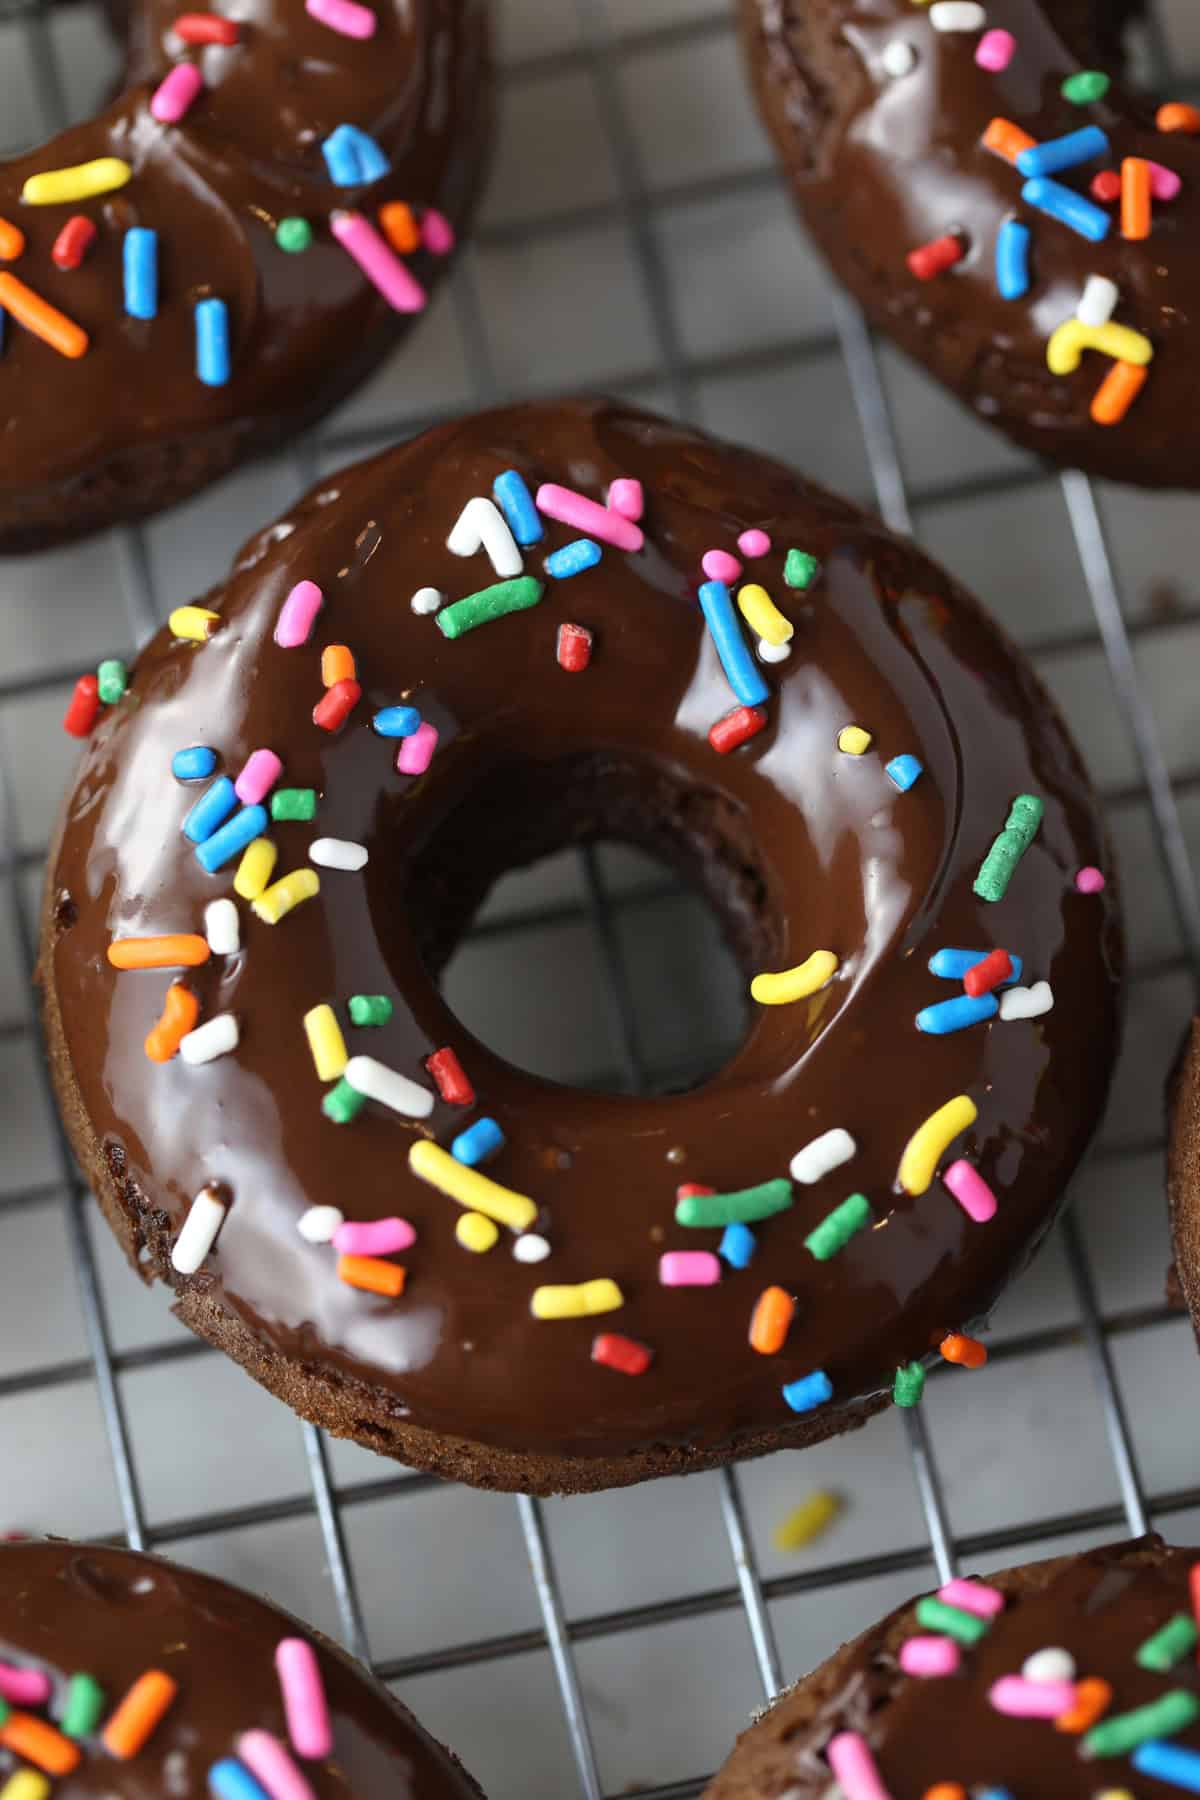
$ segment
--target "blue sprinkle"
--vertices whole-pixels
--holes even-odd
[[[916,1025],[920,1031],[935,1035],[947,1035],[992,1017],[998,1012],[998,1002],[994,994],[989,993],[976,997],[966,994],[923,1008],[916,1016]]]
[[[372,726],[377,734],[386,738],[404,738],[414,735],[421,723],[421,716],[418,710],[410,706],[396,705],[383,709],[374,715]]]
[[[199,380],[205,385],[215,387],[227,384],[231,373],[228,309],[225,302],[218,298],[208,298],[199,302],[195,307],[196,369]]]
[[[1108,213],[1060,183],[1046,178],[1036,178],[1024,182],[1021,198],[1028,204],[1056,219],[1092,242],[1100,242],[1107,236],[1112,221]]]
[[[599,545],[591,539],[583,538],[574,541],[548,556],[544,564],[546,573],[554,579],[566,579],[581,573],[599,563],[603,554]]]
[[[1005,301],[1014,301],[1026,296],[1030,286],[1029,259],[1031,232],[1027,226],[1015,220],[1005,220],[998,234],[996,252],[996,275],[998,291]]]
[[[1049,176],[1099,158],[1111,156],[1111,146],[1106,133],[1097,125],[1088,125],[1066,135],[1045,141],[1020,151],[1016,159],[1016,168],[1021,175],[1028,178]]]
[[[973,1789],[973,1800],[1016,1800],[1010,1789],[1004,1788],[987,1787]]]
[[[503,1132],[496,1121],[489,1117],[481,1117],[468,1128],[455,1137],[451,1145],[451,1152],[455,1159],[469,1167],[474,1167],[487,1160],[502,1148],[506,1140]]]
[[[915,756],[906,753],[897,756],[885,765],[885,772],[899,790],[905,793],[913,786],[923,772],[923,766]]]
[[[176,752],[172,760],[172,773],[178,781],[192,781],[206,778],[214,772],[217,762],[216,752],[211,747],[201,746],[193,746]]]
[[[123,245],[124,292],[125,309],[128,316],[144,320],[155,319],[158,309],[158,240],[156,231],[142,227],[132,227],[125,234]]]
[[[825,1371],[817,1370],[806,1376],[785,1385],[782,1390],[783,1397],[791,1410],[797,1413],[806,1413],[828,1402],[833,1394],[832,1385]]]
[[[214,834],[236,807],[238,802],[233,781],[227,776],[220,776],[194,804],[184,819],[182,828],[185,836],[193,843],[203,843]]]
[[[341,124],[322,142],[322,150],[331,182],[338,186],[351,187],[373,183],[385,177],[390,171],[389,161],[375,139],[359,128],[349,124]]]
[[[254,840],[268,830],[268,814],[263,806],[256,804],[244,807],[211,836],[198,846],[196,852],[197,859],[208,873],[214,873],[242,852]]]
[[[733,1267],[741,1269],[747,1267],[752,1259],[757,1246],[757,1241],[753,1232],[745,1223],[735,1222],[726,1226],[718,1248],[719,1255]]]
[[[518,545],[528,546],[541,541],[544,535],[544,526],[526,482],[517,470],[507,470],[496,478],[493,487],[493,496],[508,524]]]
[[[1138,1772],[1193,1793],[1200,1793],[1200,1753],[1162,1740],[1148,1740],[1133,1750],[1131,1761]]]
[[[740,629],[727,585],[717,581],[708,581],[699,588],[699,601],[725,673],[736,698],[744,705],[757,706],[768,697],[769,690],[747,646]]]
[[[982,961],[989,952],[954,948],[942,948],[929,957],[928,967],[931,973],[940,978],[961,981],[970,968]],[[998,985],[1002,987],[1020,983],[1023,966],[1022,958],[1009,952],[1013,970],[1007,981]]]
[[[246,1767],[232,1758],[226,1758],[212,1765],[208,1772],[208,1791],[219,1800],[271,1800],[265,1790]]]

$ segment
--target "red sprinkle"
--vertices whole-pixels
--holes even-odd
[[[717,1191],[713,1188],[704,1184],[694,1183],[685,1183],[677,1186],[676,1191],[676,1198],[677,1202],[693,1197],[704,1196],[710,1196]]]
[[[425,1065],[435,1084],[442,1099],[450,1104],[467,1106],[474,1103],[476,1096],[472,1085],[465,1073],[454,1050],[445,1046],[429,1057]]]
[[[965,253],[963,244],[958,237],[948,234],[914,250],[906,258],[907,265],[911,273],[919,280],[928,281],[945,272],[963,259]]]
[[[594,1338],[591,1351],[592,1360],[627,1375],[639,1375],[645,1373],[653,1359],[653,1352],[648,1346],[620,1334],[612,1333],[601,1333]]]
[[[970,997],[980,997],[1011,977],[1013,966],[1009,952],[998,947],[967,971],[963,978],[964,989]]]
[[[64,225],[56,238],[51,251],[52,260],[60,270],[73,270],[81,265],[96,239],[98,229],[92,220],[83,215],[73,215]]]
[[[173,28],[176,35],[182,42],[192,45],[213,44],[231,46],[239,41],[240,27],[237,22],[209,13],[182,14],[175,20]]]
[[[1200,1562],[1192,1565],[1189,1574],[1189,1586],[1193,1615],[1198,1624],[1200,1624]],[[1200,1645],[1197,1649],[1197,1661],[1200,1662]]]
[[[63,728],[72,736],[84,738],[90,735],[100,711],[99,684],[95,674],[85,674],[76,682],[71,700],[63,720]]]
[[[337,682],[327,690],[314,709],[312,716],[315,724],[330,732],[336,732],[345,724],[361,697],[362,687],[354,680],[344,679]]]
[[[751,739],[764,729],[767,723],[767,714],[762,708],[743,706],[735,709],[717,721],[711,728],[708,735],[710,744],[718,753],[727,754]]]
[[[1091,193],[1096,200],[1105,204],[1114,202],[1120,197],[1122,190],[1122,182],[1120,174],[1115,170],[1102,170],[1091,181]]]
[[[594,634],[590,630],[577,624],[568,622],[559,625],[557,636],[557,660],[560,667],[569,672],[579,672],[587,668],[590,661]]]

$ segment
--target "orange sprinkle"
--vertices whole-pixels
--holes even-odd
[[[42,1719],[29,1714],[13,1711],[0,1731],[0,1744],[51,1775],[67,1775],[75,1769],[81,1758],[80,1747]]]
[[[945,1360],[961,1365],[969,1369],[979,1368],[986,1363],[988,1355],[986,1347],[979,1341],[968,1335],[951,1333],[944,1338],[940,1345],[940,1353]]]
[[[152,937],[137,937],[112,940],[106,954],[111,965],[119,969],[148,969],[198,966],[208,959],[210,952],[206,938],[195,934],[174,934]]]
[[[1115,425],[1123,420],[1149,377],[1149,367],[1118,361],[1112,366],[1094,397],[1090,410],[1093,421],[1101,425]]]
[[[337,1266],[338,1278],[346,1284],[359,1289],[393,1298],[397,1297],[403,1292],[406,1276],[406,1267],[368,1256],[344,1254],[339,1256]]]
[[[925,1791],[923,1800],[968,1800],[966,1791],[960,1784],[953,1782],[944,1782],[936,1784]]]
[[[160,1063],[169,1062],[178,1051],[182,1038],[194,1029],[199,1016],[199,1000],[181,983],[175,982],[169,988],[165,997],[162,1015],[145,1040],[145,1053],[150,1060]]]
[[[1101,1678],[1083,1678],[1075,1683],[1076,1700],[1073,1707],[1054,1720],[1055,1730],[1078,1735],[1087,1732],[1103,1715],[1111,1704],[1113,1693],[1111,1685]]]
[[[1036,146],[1037,141],[1013,122],[997,116],[989,124],[982,140],[985,148],[1013,164],[1022,151]]]
[[[1165,133],[1183,133],[1191,135],[1200,134],[1200,109],[1184,103],[1167,103],[1160,107],[1156,115],[1156,123],[1159,130]]]
[[[754,1350],[765,1355],[774,1355],[783,1348],[795,1310],[795,1302],[791,1295],[777,1285],[765,1289],[756,1303],[750,1326],[749,1341]]]
[[[391,202],[380,206],[378,216],[383,232],[392,249],[401,254],[411,253],[418,249],[421,241],[420,230],[415,219],[411,206],[403,202]]]
[[[354,656],[347,646],[339,644],[327,645],[322,651],[321,674],[323,685],[328,689],[343,680],[356,680],[356,668]]]
[[[1143,240],[1150,236],[1152,218],[1151,173],[1149,162],[1142,158],[1128,157],[1122,161],[1121,226],[1122,236],[1128,240]]]
[[[0,218],[0,260],[15,261],[21,256],[26,246],[25,235],[19,228],[7,220]]]
[[[7,272],[0,272],[0,305],[28,330],[66,357],[73,359],[82,358],[89,346],[89,338],[84,330],[44,300],[15,276]]]
[[[139,1753],[151,1736],[178,1692],[178,1685],[165,1671],[150,1669],[136,1680],[109,1719],[102,1734],[102,1741],[111,1754],[121,1760],[130,1760]]]

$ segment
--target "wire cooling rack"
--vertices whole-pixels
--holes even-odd
[[[1200,769],[1193,718],[1200,610],[1187,499],[1097,490],[1077,473],[1055,477],[981,430],[872,339],[806,252],[743,92],[727,9],[697,0],[508,0],[500,5],[504,121],[492,193],[470,250],[419,341],[317,436],[147,528],[0,570],[0,1128],[0,1525],[123,1538],[232,1575],[337,1632],[462,1752],[493,1795],[695,1796],[750,1710],[908,1592],[954,1573],[1162,1525],[1180,1538],[1200,1523],[1200,1471],[1192,1445],[1197,1372],[1188,1326],[1164,1305],[1161,1085],[1200,977]],[[142,643],[173,605],[221,574],[238,540],[320,472],[464,407],[579,382],[623,392],[784,454],[921,537],[981,591],[1029,648],[1085,743],[1123,859],[1134,967],[1128,1041],[1106,1130],[1052,1244],[1000,1313],[985,1373],[940,1372],[921,1407],[818,1450],[626,1493],[553,1503],[467,1493],[324,1440],[172,1323],[119,1265],[53,1118],[30,994],[38,883],[53,808],[71,760],[55,725],[77,667]],[[634,857],[587,851],[505,885],[451,972],[451,995],[475,1027],[515,1053],[567,1077],[642,1088],[716,1064],[729,997],[705,912]],[[114,58],[92,13],[21,5],[0,11],[0,118],[11,149],[92,106]],[[1200,66],[1200,28],[1189,0],[1164,1],[1140,44],[1144,72],[1161,90],[1188,94],[1180,69]],[[773,1545],[770,1526],[817,1483],[845,1495],[845,1513],[824,1539],[796,1553]],[[668,1004],[653,975],[683,956]],[[697,990],[696,1019],[678,1019],[679,989]],[[587,942],[592,985],[569,984]]]

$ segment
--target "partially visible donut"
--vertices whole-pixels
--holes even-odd
[[[0,552],[30,548],[144,516],[173,503],[328,411],[368,374],[424,305],[477,189],[490,123],[485,0],[242,0],[220,13],[189,11],[184,0],[135,0],[128,12],[127,90],[103,112],[28,154],[0,165],[0,319],[6,331],[0,370]]]
[[[306,1416],[410,1463],[491,1487],[584,1491],[820,1439],[919,1393],[927,1359],[978,1360],[971,1330],[1049,1227],[1101,1107],[1113,1056],[1120,968],[1115,896],[1094,799],[1064,725],[1032,671],[968,596],[908,543],[776,464],[643,413],[592,401],[531,405],[464,420],[335,477],[246,548],[226,586],[175,618],[127,672],[104,668],[106,709],[85,752],[50,861],[41,966],[54,1079],[73,1142],[111,1224],[142,1274],[172,1283],[183,1318]],[[494,878],[555,848],[613,836],[655,849],[708,890],[753,985],[749,1034],[728,1066],[695,1090],[647,1099],[567,1089],[512,1067],[467,1032],[439,993],[435,977]],[[72,726],[89,729],[94,676],[73,704]],[[191,941],[144,951],[115,942],[177,933]],[[120,969],[142,955],[196,966]]]
[[[1175,103],[1156,110],[1121,90],[1105,72],[1122,23],[1139,8],[1125,0],[951,0],[950,5],[907,0],[739,0],[748,62],[762,112],[808,227],[834,270],[876,324],[985,420],[1041,455],[1114,479],[1165,487],[1200,486],[1200,143],[1200,109]],[[1054,172],[1027,176],[1011,159],[1021,151]]]

